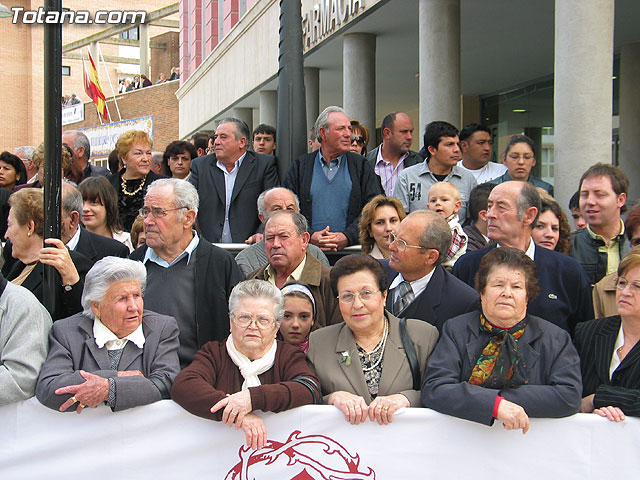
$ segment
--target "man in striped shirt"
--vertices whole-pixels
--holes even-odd
[[[425,159],[419,154],[410,150],[412,144],[414,127],[410,117],[406,113],[396,112],[387,115],[383,120],[381,128],[383,143],[367,154],[367,159],[380,179],[386,195],[391,197],[399,174],[404,168],[420,163]]]

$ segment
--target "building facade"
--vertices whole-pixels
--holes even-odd
[[[366,0],[302,0],[304,65],[308,125],[326,105],[337,104],[374,132],[387,112],[405,111],[412,117],[416,130],[413,148],[420,149],[423,127],[432,120],[446,120],[460,127],[471,122],[485,123],[494,131],[494,160],[499,160],[507,138],[516,133],[528,133],[539,147],[536,173],[556,185],[556,195],[563,206],[576,189],[580,173],[596,161],[613,162],[625,168],[632,181],[631,200],[640,197],[640,168],[634,158],[640,142],[640,36],[640,3],[633,0]],[[184,0],[180,2],[181,67],[184,74],[177,94],[180,106],[180,137],[188,137],[198,130],[213,130],[221,117],[234,115],[252,124],[277,122],[277,81],[280,1],[276,0],[243,1],[233,0]]]

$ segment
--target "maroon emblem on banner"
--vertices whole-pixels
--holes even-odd
[[[343,446],[328,436],[318,435],[300,436],[301,431],[295,430],[284,443],[268,440],[264,448],[252,451],[249,447],[243,445],[239,450],[240,461],[226,475],[225,480],[248,480],[262,477],[276,470],[280,478],[285,478],[293,480],[375,480],[376,476],[373,468],[360,466],[360,456],[350,454]]]

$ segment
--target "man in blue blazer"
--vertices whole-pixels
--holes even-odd
[[[421,319],[437,327],[440,333],[446,320],[474,310],[478,307],[479,296],[476,291],[445,270],[440,264],[446,257],[451,241],[451,233],[447,222],[440,216],[432,212],[419,210],[411,213],[400,224],[396,232],[396,238],[390,247],[392,253],[390,261],[381,260],[389,278],[390,284],[386,309],[399,317]],[[403,288],[412,289],[407,303],[399,301],[398,297]]]
[[[535,245],[531,237],[531,231],[537,219],[541,206],[540,196],[533,185],[525,182],[510,181],[497,185],[491,192],[488,202],[488,235],[497,245],[466,253],[456,263],[453,269],[453,274],[471,286],[482,258],[490,249],[502,246],[517,248],[525,252],[536,263],[540,294],[529,304],[528,312],[551,322],[572,333],[576,324],[593,318],[593,309],[590,284],[585,271],[577,261],[566,255]]]
[[[260,225],[256,203],[261,192],[279,185],[279,179],[276,161],[274,156],[259,154],[247,150],[247,143],[250,136],[249,129],[245,122],[234,118],[224,118],[217,128],[214,144],[214,154],[198,157],[192,161],[189,180],[197,189],[200,199],[200,210],[198,214],[198,223],[203,237],[211,242],[234,243],[241,243],[257,232]]]

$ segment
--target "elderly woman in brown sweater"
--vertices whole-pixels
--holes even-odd
[[[247,445],[254,449],[263,447],[266,442],[266,429],[261,418],[254,414],[254,410],[278,412],[308,404],[321,402],[319,381],[307,365],[304,353],[298,348],[280,341],[276,337],[284,311],[284,302],[282,294],[276,287],[263,280],[250,280],[239,283],[232,291],[229,300],[231,334],[225,342],[208,342],[197,352],[192,363],[179,374],[174,383],[171,393],[173,399],[188,411],[201,417],[221,421],[228,425],[243,429],[246,435]]]

